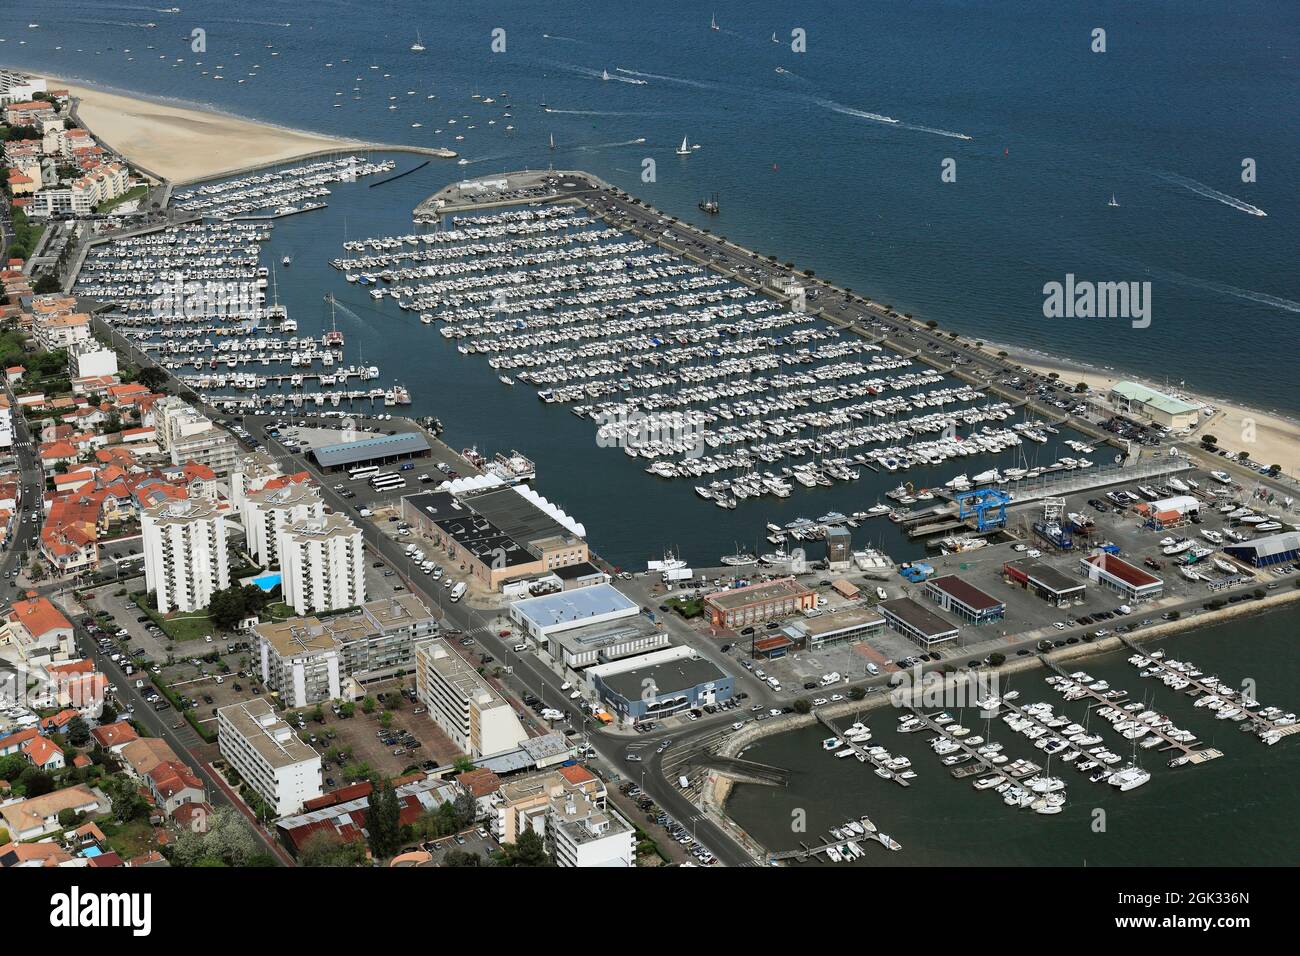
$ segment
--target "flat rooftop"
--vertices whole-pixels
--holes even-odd
[[[860,607],[825,613],[816,617],[797,620],[789,626],[797,628],[810,638],[818,638],[841,631],[885,623],[885,618],[873,608]]]
[[[407,454],[421,455],[429,453],[430,447],[423,435],[413,432],[399,432],[401,433],[323,446],[311,452],[321,467],[335,467],[366,462],[379,458]]]
[[[755,604],[760,604],[788,597],[795,597],[810,593],[810,589],[800,584],[794,578],[783,578],[775,581],[750,585],[740,588],[727,589],[711,593],[705,596],[704,601],[723,610],[733,610]]]
[[[959,627],[940,616],[911,598],[905,597],[883,602],[876,607],[887,616],[892,616],[922,634],[932,638],[940,635],[959,632]]]
[[[602,682],[613,691],[628,700],[640,699],[648,686],[656,688],[656,696],[663,697],[691,689],[702,684],[728,679],[726,674],[710,661],[701,657],[680,659],[631,669],[602,677]]]
[[[1004,606],[1004,602],[999,600],[975,586],[954,575],[945,575],[928,580],[925,585],[942,591],[960,603],[975,611],[991,610]]]
[[[279,717],[268,702],[262,698],[238,703],[222,708],[218,711],[261,757],[272,767],[281,767],[320,757],[315,750],[299,739],[289,724]]]
[[[512,608],[541,628],[549,628],[565,622],[576,622],[602,615],[640,609],[638,605],[608,583],[590,586],[515,602]]]
[[[1085,589],[1084,582],[1068,575],[1046,564],[1033,560],[1027,559],[1019,561],[1008,562],[1007,566],[1020,572],[1033,582],[1054,593],[1063,594]]]
[[[662,636],[664,643],[668,642],[667,633],[660,631],[645,615],[639,615],[578,627],[553,635],[547,638],[571,654],[586,653],[597,651],[653,636]]]

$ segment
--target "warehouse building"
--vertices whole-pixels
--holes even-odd
[[[735,629],[779,618],[789,617],[799,612],[816,606],[816,595],[813,590],[801,584],[791,576],[777,580],[717,591],[704,596],[703,603],[713,626]]]
[[[1006,563],[1003,567],[1004,575],[1009,583],[1017,584],[1060,608],[1084,600],[1086,588],[1085,584],[1043,563],[1027,559]]]
[[[667,633],[643,615],[637,614],[632,616],[548,634],[545,640],[545,650],[552,659],[559,660],[568,668],[579,669],[622,659],[667,647],[671,641]]]
[[[625,722],[659,718],[731,699],[734,693],[733,678],[706,659],[698,657],[690,647],[678,646],[591,668],[587,674],[594,688],[612,712]]]
[[[1287,531],[1242,543],[1225,545],[1223,549],[1230,556],[1257,568],[1261,568],[1288,563],[1300,560],[1300,531]]]
[[[956,575],[945,575],[925,581],[923,594],[945,611],[973,624],[980,624],[1001,619],[1005,612],[1005,604],[977,587],[966,582]]]
[[[905,597],[882,602],[877,606],[877,610],[882,613],[891,628],[927,647],[954,640],[959,636],[959,628],[911,598]]]
[[[1080,558],[1080,570],[1088,579],[1099,583],[1119,593],[1132,603],[1158,598],[1163,593],[1163,580],[1105,551]]]
[[[602,584],[514,602],[510,607],[510,620],[524,633],[540,644],[547,642],[550,637],[572,630],[605,623],[626,621],[640,616],[640,607],[611,585]]]
[[[418,530],[435,541],[452,559],[466,564],[474,578],[489,590],[498,591],[509,581],[534,578],[557,573],[564,568],[588,564],[590,556],[581,525],[543,499],[536,499],[525,486],[508,486],[458,495],[445,491],[417,494],[402,498],[402,517]]]
[[[754,642],[753,651],[767,657],[782,656],[783,652],[794,647],[817,648],[835,644],[864,640],[881,632],[886,626],[886,619],[872,608],[856,607],[794,621],[779,632],[790,640],[789,644],[773,641],[770,637],[762,638]]]
[[[1121,381],[1114,384],[1107,395],[1112,406],[1123,413],[1153,422],[1171,430],[1178,430],[1195,427],[1199,419],[1199,408],[1182,400],[1134,382]]]
[[[431,448],[423,435],[415,432],[398,432],[400,433],[323,446],[315,449],[311,453],[319,467],[326,472],[336,472],[357,467],[374,465],[381,466],[428,455]]]

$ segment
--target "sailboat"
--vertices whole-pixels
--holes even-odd
[[[1111,198],[1107,205],[1114,208],[1118,208],[1120,205],[1117,201],[1115,196],[1113,193]]]
[[[774,43],[779,43],[781,42],[777,37],[776,33],[774,32],[772,33],[771,42]]]
[[[720,29],[716,21],[716,14],[713,14],[711,20],[711,27],[710,27],[712,31],[717,31]]]
[[[691,155],[691,149],[688,143],[688,139],[684,135],[681,146],[675,150],[677,155],[686,156]]]
[[[607,70],[602,70],[602,81],[608,81],[610,78]]]
[[[417,41],[411,45],[410,50],[413,52],[425,52],[426,48],[422,43],[419,32],[417,29]]]
[[[556,145],[554,139],[553,132],[549,137],[549,150],[556,150]]]
[[[322,338],[322,343],[328,350],[342,350],[344,343],[344,334],[337,329],[335,310],[335,299],[332,293],[326,293],[326,301],[331,305],[331,329],[325,332]]]

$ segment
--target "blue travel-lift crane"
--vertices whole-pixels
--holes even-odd
[[[977,530],[981,532],[1006,526],[1006,505],[1012,500],[1009,493],[996,489],[978,489],[954,493],[953,498],[959,506],[959,519],[964,521],[973,515],[977,518]]]

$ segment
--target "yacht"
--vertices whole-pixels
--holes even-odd
[[[286,255],[282,258],[282,266],[286,267],[290,266],[292,261],[290,256]]]
[[[1147,771],[1135,766],[1130,766],[1111,775],[1108,781],[1111,785],[1116,787],[1122,792],[1135,789],[1143,785],[1151,779],[1151,774]]]

